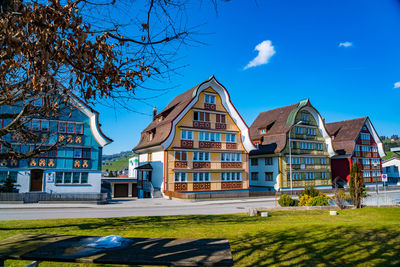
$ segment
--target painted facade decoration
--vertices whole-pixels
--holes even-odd
[[[332,145],[332,141],[325,127],[324,121],[318,112],[307,99],[295,104],[260,113],[249,129],[252,140],[258,148],[250,152],[250,185],[255,188],[259,187],[263,190],[298,190],[311,185],[320,188],[331,188],[332,184],[331,179],[331,173],[330,158],[335,154]]]
[[[98,121],[99,114],[95,111],[81,102],[75,96],[70,98],[72,109],[68,108],[68,112],[56,118],[33,118],[27,126],[33,131],[40,134],[46,140],[43,147],[49,147],[57,141],[63,143],[57,148],[25,160],[14,160],[6,159],[0,160],[0,184],[4,181],[9,174],[15,183],[17,189],[22,193],[35,191],[53,193],[84,193],[91,192],[100,193],[101,181],[101,173],[102,147],[113,141],[101,132]],[[11,142],[15,150],[25,153],[33,150],[37,144],[23,144],[16,138],[9,136],[7,141]],[[3,113],[11,108],[2,106],[0,110]],[[0,124],[3,126],[10,122],[6,120],[0,120]],[[5,147],[1,147],[2,151],[5,151]]]
[[[187,193],[243,191],[249,189],[248,170],[248,152],[254,148],[250,140],[247,126],[231,102],[228,92],[215,78],[211,78],[178,96],[162,111],[154,116],[152,123],[142,132],[140,142],[133,150],[139,155],[138,180],[138,188],[141,180],[143,180],[142,189],[152,195],[157,191],[161,191],[167,195],[174,196],[178,193]]]
[[[350,171],[351,165],[358,161],[361,165],[362,169],[363,180],[365,184],[378,182],[382,182],[381,176],[382,172],[382,162],[381,158],[385,155],[382,142],[368,117],[361,118],[331,123],[326,125],[329,133],[332,137],[336,154],[332,159],[332,174],[333,180],[339,184],[346,184],[350,179]]]

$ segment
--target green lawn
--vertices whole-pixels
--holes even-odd
[[[236,266],[259,266],[263,265],[282,266],[292,265],[305,266],[400,266],[400,208],[366,208],[358,210],[348,210],[340,211],[338,216],[330,216],[328,210],[314,211],[270,211],[271,217],[266,218],[258,217],[249,217],[243,214],[212,216],[179,216],[157,217],[136,217],[89,219],[36,220],[26,221],[0,221],[0,240],[24,232],[32,232],[81,235],[108,235],[115,234],[127,237],[153,237],[200,238],[229,238],[233,255]],[[22,262],[8,261],[5,263],[17,265]],[[49,263],[42,266],[55,266],[57,263]]]
[[[102,165],[102,170],[104,171],[108,170],[109,171],[116,171],[121,170],[127,167],[128,167],[130,157],[125,157],[127,158],[124,158],[111,162],[110,165]]]

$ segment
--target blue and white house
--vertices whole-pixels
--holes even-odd
[[[99,119],[99,113],[80,101],[77,97],[73,96],[69,100],[71,104],[71,108],[64,114],[56,118],[35,118],[31,120],[27,126],[33,131],[47,138],[45,144],[49,145],[53,144],[58,140],[64,144],[53,150],[41,154],[28,159],[16,160],[4,159],[0,160],[0,183],[1,185],[9,174],[13,178],[16,187],[20,193],[29,192],[66,193],[100,193],[101,189],[102,148],[113,141],[103,134],[100,128]],[[11,142],[15,150],[25,153],[34,149],[35,144],[23,144],[9,136],[7,141]],[[0,126],[7,124],[7,120],[0,120]],[[0,107],[0,113],[7,112],[5,107]]]

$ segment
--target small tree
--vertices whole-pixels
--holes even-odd
[[[351,198],[352,198],[354,206],[357,208],[361,208],[362,200],[364,193],[365,187],[364,189],[363,182],[361,172],[361,167],[359,163],[355,163],[351,166],[350,175],[349,189]]]
[[[2,192],[15,192],[13,191],[17,188],[14,187],[14,183],[10,175],[7,175],[7,176],[1,189]]]

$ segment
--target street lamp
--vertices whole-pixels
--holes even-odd
[[[291,150],[292,146],[291,141],[291,131],[293,127],[298,125],[304,122],[302,121],[300,121],[290,127],[289,132],[289,157],[290,173],[290,181],[291,195],[293,195],[293,187],[292,170],[292,161]]]

